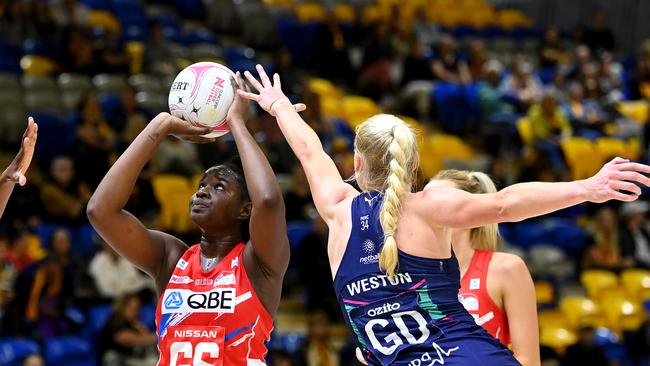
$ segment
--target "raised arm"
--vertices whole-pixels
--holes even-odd
[[[247,100],[238,95],[229,110],[227,120],[241,159],[247,186],[252,204],[252,208],[250,220],[250,232],[252,248],[258,263],[262,264],[267,273],[282,278],[287,268],[289,261],[289,247],[285,217],[285,208],[281,190],[271,167],[264,154],[247,128],[246,123],[249,114],[250,106]],[[244,87],[244,83],[238,72],[232,82],[237,89]]]
[[[38,127],[31,116],[29,117],[27,127],[23,135],[21,147],[18,153],[10,164],[0,176],[0,218],[6,207],[7,203],[16,183],[22,186],[26,184],[26,179],[25,174],[31,162],[34,153]]]
[[[171,235],[148,229],[134,216],[122,209],[127,203],[141,170],[151,158],[155,150],[167,135],[172,134],[179,136],[189,135],[188,139],[202,142],[211,140],[202,139],[197,135],[209,133],[209,129],[196,127],[166,113],[161,113],[152,120],[114,164],[99,185],[87,205],[87,214],[92,225],[107,243],[128,260],[155,279],[165,275],[170,264],[173,269],[174,262],[184,252],[185,244]]]
[[[291,148],[303,167],[308,180],[316,208],[323,219],[329,223],[333,218],[334,209],[336,205],[348,197],[359,193],[350,185],[345,183],[331,158],[324,152],[321,142],[317,135],[305,122],[299,115],[296,109],[282,91],[279,75],[275,74],[273,85],[261,65],[257,65],[257,70],[260,75],[261,83],[256,80],[249,72],[245,74],[247,78],[260,94],[258,95],[241,91],[237,91],[240,95],[257,102],[265,110],[276,117],[280,128]]]
[[[603,166],[595,176],[584,180],[570,182],[552,183],[533,182],[516,184],[493,194],[472,194],[455,188],[443,188],[425,189],[424,194],[425,198],[414,203],[421,216],[438,226],[453,228],[473,228],[495,223],[520,221],[529,218],[546,214],[587,201],[601,203],[609,200],[634,201],[640,196],[642,190],[634,183],[639,183],[646,186],[650,186],[650,179],[643,174],[650,173],[650,166],[633,162],[620,158],[616,158]]]

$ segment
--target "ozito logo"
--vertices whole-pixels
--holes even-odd
[[[169,295],[165,298],[164,303],[165,307],[169,309],[178,309],[182,306],[183,302],[181,294],[177,291],[174,291],[169,293]]]
[[[187,303],[191,309],[195,309],[216,310],[226,312],[234,311],[234,289],[225,289],[220,291],[215,291],[204,293],[196,293],[189,296]]]

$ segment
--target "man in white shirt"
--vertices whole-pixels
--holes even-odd
[[[94,281],[99,292],[104,297],[115,299],[127,294],[134,293],[146,288],[151,288],[152,284],[131,264],[112,249],[112,248],[102,241],[102,246],[103,250],[97,253],[90,262],[90,267],[89,272]]]

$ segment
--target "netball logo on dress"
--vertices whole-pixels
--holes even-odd
[[[371,240],[370,239],[366,239],[362,244],[362,249],[369,255],[365,257],[361,257],[360,259],[360,263],[365,264],[367,264],[378,263],[379,259],[379,253],[375,254],[376,247],[375,243]]]

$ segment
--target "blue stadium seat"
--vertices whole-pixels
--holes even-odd
[[[111,93],[101,93],[98,97],[99,102],[101,106],[102,112],[104,116],[110,116],[114,114],[117,109],[121,108],[121,100],[119,95]]]
[[[552,83],[555,73],[555,72],[554,68],[548,68],[540,70],[536,73],[539,79],[546,85]]]
[[[279,19],[276,24],[278,35],[283,45],[291,52],[294,62],[298,65],[304,65],[310,61],[314,53],[314,46],[313,39],[320,24],[316,23],[300,23],[296,20],[292,19]]]
[[[313,232],[313,228],[310,222],[306,221],[292,221],[287,224],[287,231],[288,237],[292,250],[295,250],[307,236]]]
[[[23,50],[24,54],[37,55],[45,56],[51,58],[56,59],[59,55],[59,51],[54,45],[32,39],[28,39],[23,42]]]
[[[300,349],[306,341],[306,336],[302,334],[298,333],[288,333],[279,335],[278,343],[280,344],[280,348],[290,353],[295,353],[300,350]]]
[[[96,305],[90,309],[88,318],[90,319],[87,331],[89,336],[93,337],[100,333],[106,325],[111,315],[113,310],[110,305]]]
[[[112,6],[111,5],[111,1],[109,0],[80,0],[79,2],[84,5],[85,5],[90,8],[98,10],[111,10]]]
[[[183,43],[183,39],[181,31],[177,28],[164,26],[162,33],[163,32],[164,37],[167,41],[180,44]]]
[[[190,31],[186,34],[185,39],[185,44],[190,45],[201,43],[207,43],[215,45],[219,44],[218,40],[212,32],[206,29],[198,29]]]
[[[146,41],[148,34],[147,29],[140,25],[130,25],[122,30],[121,41],[126,42],[135,41],[142,42]]]
[[[84,256],[89,255],[96,251],[98,248],[96,242],[96,237],[97,235],[94,229],[91,225],[81,225],[77,230],[74,236],[73,244],[73,248],[74,252],[80,254]]]
[[[43,222],[35,228],[35,234],[38,236],[41,243],[44,248],[49,248],[50,243],[50,239],[53,232],[60,227],[63,227],[60,225],[51,223]],[[40,125],[39,128],[40,130]]]
[[[172,28],[180,32],[181,28],[181,25],[176,17],[171,15],[155,15],[157,16],[152,16],[151,19],[152,20],[158,23],[164,28]]]
[[[619,342],[618,336],[611,330],[606,328],[596,328],[594,334],[594,344],[602,349],[606,357],[610,360],[618,360],[620,361],[624,359],[626,355],[625,347],[623,343]]]
[[[36,146],[35,157],[44,162],[48,162],[53,158],[65,152],[68,146],[61,141],[67,141],[69,134],[69,126],[58,118],[57,116],[47,113],[32,113],[32,115],[37,122],[39,127],[39,138],[37,141]]]
[[[486,26],[481,30],[480,34],[483,38],[490,39],[504,36],[505,34],[504,30],[500,27],[494,26]]]
[[[183,18],[204,19],[205,13],[205,8],[202,0],[174,0],[173,3],[176,9],[180,14]]]
[[[7,366],[22,366],[23,360],[31,354],[40,353],[40,346],[35,342],[29,339],[5,338],[0,341],[0,365]]]
[[[89,341],[79,337],[66,336],[68,337],[56,337],[48,340],[45,344],[46,361],[48,365],[84,366],[96,366],[96,360]]]
[[[139,315],[139,319],[150,331],[155,331],[156,327],[155,321],[156,309],[156,304],[142,304]]]

